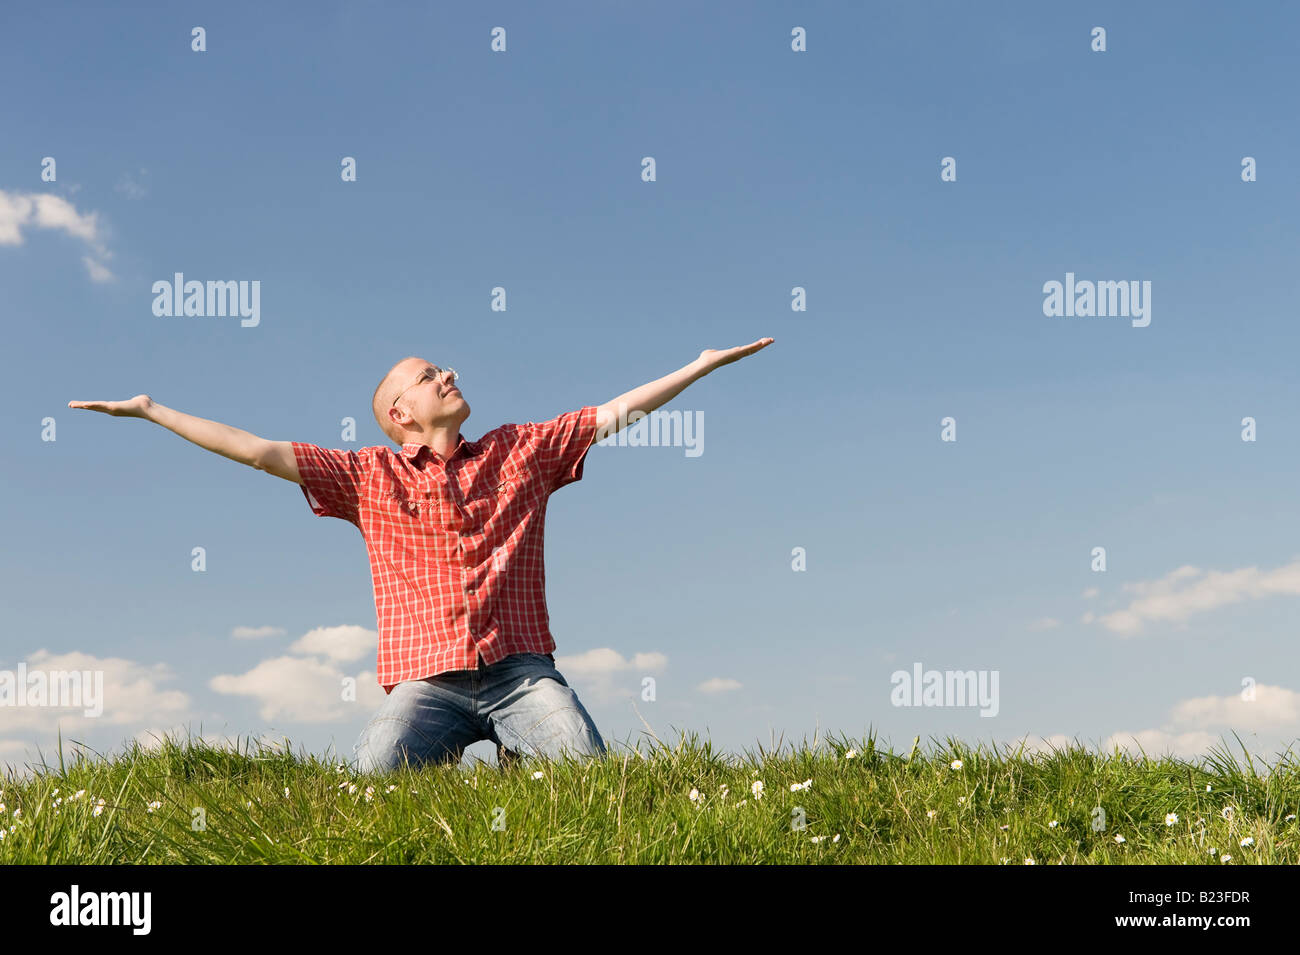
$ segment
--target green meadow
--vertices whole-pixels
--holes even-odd
[[[339,763],[260,743],[218,749],[200,741],[166,738],[151,748],[134,744],[112,759],[78,757],[65,765],[60,744],[57,765],[0,781],[0,864],[475,864],[479,863],[932,864],[1143,864],[1250,865],[1300,862],[1300,776],[1289,750],[1271,765],[1225,747],[1197,763],[1072,748],[1037,754],[939,740],[895,754],[875,740],[826,739],[736,755],[718,752],[694,735],[684,735],[674,744],[612,747],[603,760],[524,760],[512,765],[432,766],[375,776],[355,775]]]

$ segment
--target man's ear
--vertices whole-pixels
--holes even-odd
[[[390,436],[396,443],[401,443],[401,433],[400,426],[403,422],[402,419],[406,417],[406,413],[397,407],[391,407],[388,412],[390,426],[393,432]]]

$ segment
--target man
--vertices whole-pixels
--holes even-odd
[[[69,407],[149,419],[201,447],[298,484],[314,514],[348,520],[362,532],[369,555],[379,632],[377,677],[388,697],[357,740],[355,764],[359,772],[389,772],[404,764],[459,761],[465,747],[484,738],[496,742],[501,758],[603,755],[605,746],[590,716],[555,666],[544,591],[543,534],[546,502],[552,492],[581,479],[589,445],[621,430],[634,410],[649,414],[707,373],[768,346],[771,337],[738,348],[704,351],[689,365],[598,406],[587,406],[542,423],[505,424],[471,443],[459,431],[472,410],[455,382],[457,375],[414,356],[397,363],[379,383],[371,404],[379,426],[401,451],[375,445],[354,451],[330,450],[301,442],[268,440],[226,425],[178,412],[141,395],[126,401],[69,402]]]

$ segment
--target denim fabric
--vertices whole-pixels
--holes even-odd
[[[605,754],[605,745],[590,716],[558,670],[550,654],[523,653],[509,655],[493,665],[484,665],[481,656],[477,669],[448,671],[432,677],[397,684],[363,730],[355,748],[354,768],[360,773],[392,772],[407,762],[413,769],[427,762],[458,762],[467,746],[486,738],[519,757],[542,756],[555,760],[563,753],[576,757]]]

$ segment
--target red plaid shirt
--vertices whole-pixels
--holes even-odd
[[[505,424],[472,443],[458,434],[458,446],[446,462],[425,445],[408,443],[398,452],[383,446],[338,451],[293,441],[302,490],[315,515],[344,519],[359,527],[368,548],[378,625],[378,681],[389,694],[398,682],[422,679],[448,670],[476,668],[479,653],[488,665],[514,653],[551,653],[555,648],[546,607],[543,532],[547,497],[557,489],[582,478],[586,455],[596,432],[596,406],[587,406],[541,423]]]

